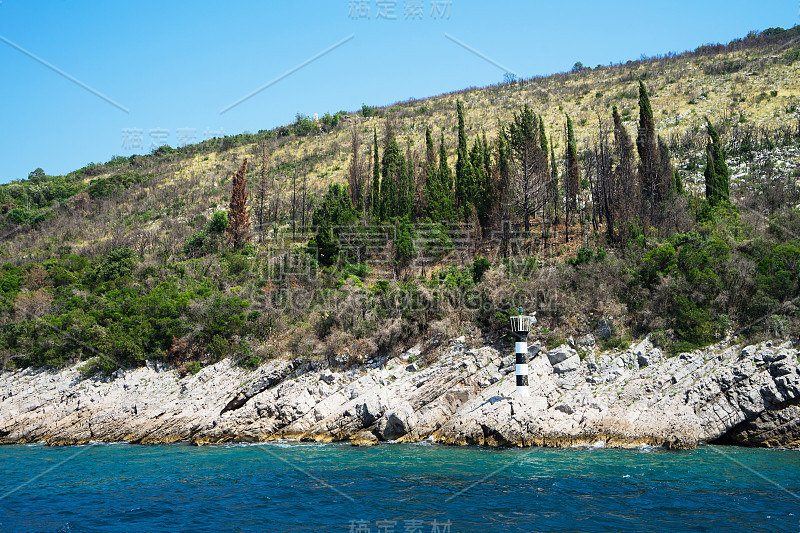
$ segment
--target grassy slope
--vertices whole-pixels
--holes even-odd
[[[667,139],[676,139],[688,133],[702,140],[701,128],[707,115],[716,123],[727,120],[773,129],[781,125],[796,126],[797,116],[785,109],[800,105],[800,62],[789,64],[781,59],[786,46],[783,42],[767,46],[709,55],[685,54],[666,59],[655,59],[533,79],[516,84],[467,89],[461,92],[391,105],[380,110],[394,121],[402,148],[410,144],[417,153],[424,153],[424,128],[430,125],[436,134],[443,130],[453,165],[455,161],[455,105],[458,98],[464,101],[468,135],[473,136],[485,131],[490,139],[496,138],[499,122],[508,122],[525,103],[542,115],[560,158],[564,146],[563,135],[564,113],[572,116],[581,148],[588,145],[596,134],[598,116],[608,124],[611,106],[618,105],[630,133],[635,133],[638,117],[636,94],[637,78],[644,78],[650,94],[659,133]],[[133,217],[163,214],[187,221],[215,205],[225,206],[229,192],[228,181],[243,157],[249,157],[251,181],[257,168],[259,149],[255,144],[245,144],[226,151],[203,152],[166,162],[148,161],[141,172],[153,172],[156,179],[127,193],[125,202],[115,206],[113,219],[94,224],[83,224],[65,240],[58,232],[59,222],[43,226],[38,241],[51,237],[72,242],[78,248],[103,242],[112,231],[125,234],[141,231],[141,224],[130,224],[121,229],[116,221]],[[300,162],[300,174],[306,174],[309,190],[318,193],[332,181],[346,181],[350,156],[348,125],[356,123],[365,142],[370,142],[373,128],[383,130],[383,118],[363,119],[355,112],[332,131],[303,138],[286,137],[271,140],[271,162],[278,186],[283,189],[284,201],[291,192],[291,176],[280,165]],[[19,234],[4,249],[12,256],[38,248],[40,244]],[[705,74],[706,69],[727,62],[741,62],[738,72],[723,74]],[[99,169],[99,174],[83,178],[85,182],[114,175],[121,169]],[[700,184],[703,176],[698,168],[687,176],[688,183]],[[685,167],[690,154],[676,154],[677,164]],[[159,223],[145,223],[149,231],[164,231]],[[692,154],[698,163],[702,154]]]
[[[527,80],[519,83],[471,89],[415,101],[397,103],[379,110],[395,124],[401,146],[423,153],[425,126],[444,132],[452,166],[455,161],[455,100],[463,99],[468,133],[472,137],[484,131],[491,140],[496,137],[499,123],[508,121],[526,103],[543,116],[559,157],[563,156],[563,122],[565,112],[573,118],[580,147],[588,147],[596,134],[598,116],[608,125],[611,106],[619,106],[629,132],[635,136],[638,114],[636,87],[638,78],[644,79],[650,93],[660,135],[675,142],[689,136],[695,149],[673,154],[679,167],[686,169],[689,186],[699,190],[702,183],[702,152],[705,116],[724,127],[797,128],[797,114],[791,110],[800,104],[800,62],[791,63],[782,58],[792,33],[777,42],[716,52],[706,49],[686,54]],[[226,207],[230,191],[230,178],[245,156],[252,161],[249,172],[251,186],[258,174],[259,148],[252,135],[246,143],[235,137],[228,150],[203,144],[175,152],[135,158],[119,167],[96,166],[82,176],[83,183],[131,171],[154,176],[142,184],[132,186],[119,195],[94,201],[88,210],[53,207],[54,217],[33,228],[8,226],[2,249],[6,261],[20,265],[53,257],[65,244],[81,255],[100,257],[111,248],[126,245],[143,253],[142,266],[167,265],[181,259],[186,238],[196,231],[214,210]],[[346,181],[350,157],[349,138],[352,124],[361,130],[365,155],[370,147],[373,128],[381,135],[384,118],[363,118],[360,113],[350,113],[335,129],[305,137],[264,135],[270,145],[272,174],[283,199],[282,218],[286,229],[293,164],[298,167],[298,192],[303,175],[307,179],[311,206],[331,181]],[[791,161],[778,164],[778,172],[786,172],[797,163],[797,150],[790,149],[784,153]],[[587,319],[567,318],[564,331],[578,329]],[[726,64],[736,64],[735,73],[707,73]],[[237,287],[233,281],[219,287],[228,294]],[[747,169],[733,160],[732,168],[742,176]],[[572,254],[575,250],[563,247],[561,254]]]

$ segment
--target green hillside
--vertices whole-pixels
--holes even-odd
[[[423,341],[423,362],[432,343],[463,335],[471,342],[504,342],[508,314],[520,307],[537,311],[543,339],[551,345],[595,331],[609,349],[649,333],[672,354],[735,335],[786,337],[800,333],[796,304],[800,274],[800,114],[800,50],[796,44],[800,28],[767,30],[724,45],[707,45],[692,51],[590,69],[579,64],[570,72],[356,111],[313,119],[301,114],[293,124],[267,131],[214,139],[177,149],[163,146],[144,156],[120,157],[57,177],[36,169],[27,179],[0,186],[2,211],[0,347],[4,366],[62,365],[84,359],[87,374],[162,360],[192,371],[231,354],[250,367],[272,357],[326,357],[337,364],[354,364]],[[242,185],[237,202],[247,209],[241,213],[230,200],[236,182]]]

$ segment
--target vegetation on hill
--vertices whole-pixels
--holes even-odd
[[[61,176],[48,176],[39,168],[23,180],[0,187],[4,234],[0,272],[0,350],[4,366],[62,365],[84,359],[86,373],[139,365],[150,359],[172,362],[191,372],[230,354],[249,367],[276,356],[323,356],[347,365],[427,339],[441,340],[462,333],[489,342],[505,338],[508,315],[519,307],[537,311],[542,335],[549,344],[594,331],[600,321],[613,327],[602,345],[613,348],[648,332],[671,353],[706,345],[726,336],[797,335],[800,329],[796,305],[800,292],[800,222],[798,86],[794,30],[771,29],[725,45],[708,45],[692,52],[521,81],[382,108],[364,107],[358,113],[325,115],[319,122],[299,114],[294,125],[172,149],[166,145],[145,156],[120,157]],[[709,91],[695,97],[691,90],[708,86]]]

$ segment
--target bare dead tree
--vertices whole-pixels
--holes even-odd
[[[269,182],[268,171],[269,157],[266,145],[266,141],[262,141],[261,146],[261,160],[260,179],[256,188],[256,213],[258,229],[259,242],[263,242],[264,230],[264,226],[266,222],[269,209],[269,203],[268,194],[272,187]]]
[[[352,204],[359,211],[364,210],[365,164],[364,159],[360,153],[361,145],[361,138],[358,129],[358,124],[354,123],[351,130],[351,151],[352,155],[348,178],[348,189]]]

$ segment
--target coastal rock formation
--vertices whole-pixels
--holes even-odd
[[[570,446],[574,445],[694,447],[699,442],[719,441],[751,446],[800,447],[800,372],[797,346],[768,342],[748,347],[719,345],[669,358],[646,339],[627,351],[599,352],[592,342],[579,343],[579,351],[565,345],[543,353],[536,342],[529,349],[530,398],[515,396],[514,358],[491,347],[466,349],[463,339],[437,347],[437,357],[411,362],[408,354],[344,370],[332,368],[319,359],[273,360],[254,371],[243,370],[228,359],[183,378],[173,369],[154,364],[105,376],[85,377],[74,367],[58,371],[39,369],[0,372],[0,443],[44,442],[55,445],[77,444],[95,441],[126,441],[145,444],[184,441],[202,444],[290,439],[325,442],[346,440],[356,445],[373,445],[383,441],[411,442],[426,439],[455,445],[524,446]]]

